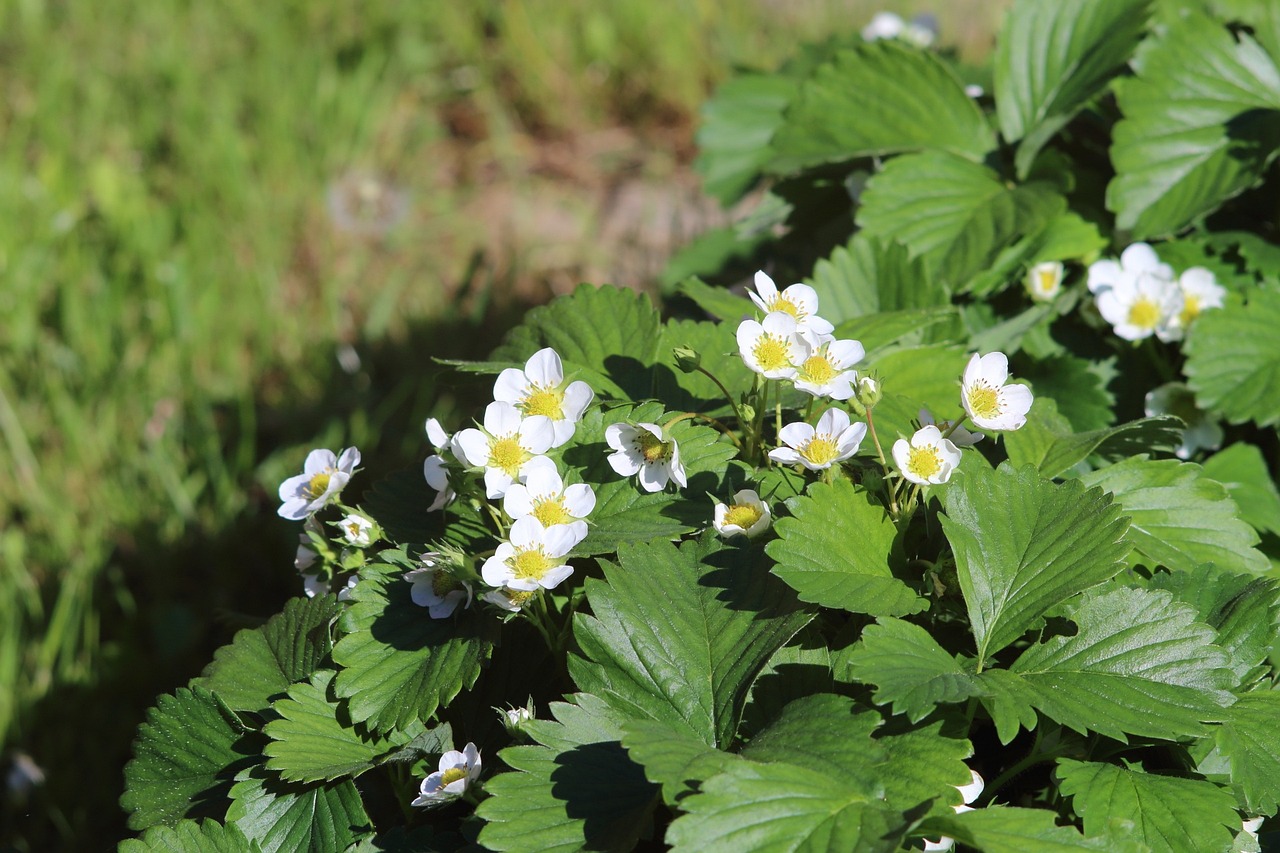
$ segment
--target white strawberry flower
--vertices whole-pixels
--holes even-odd
[[[1160,262],[1155,250],[1148,244],[1140,242],[1132,244],[1123,251],[1119,260],[1105,259],[1097,261],[1090,265],[1087,276],[1087,286],[1090,292],[1096,294],[1103,290],[1117,286],[1124,277],[1146,277],[1168,282],[1174,281],[1173,269],[1168,265]]]
[[[792,284],[780,292],[771,277],[759,270],[754,276],[755,292],[748,290],[748,295],[764,314],[779,312],[787,314],[795,320],[799,328],[810,330],[819,334],[829,334],[833,328],[831,323],[817,315],[818,307],[818,297],[816,292],[811,286],[800,283]]]
[[[1202,267],[1193,267],[1184,271],[1176,282],[1182,297],[1182,308],[1171,317],[1165,329],[1165,335],[1162,340],[1178,340],[1184,336],[1185,332],[1203,311],[1223,307],[1227,290],[1217,283],[1216,278],[1210,270]]]
[[[1242,820],[1242,833],[1250,836],[1255,843],[1259,840],[1258,834],[1265,820],[1265,816],[1257,816]]]
[[[1146,274],[1133,274],[1124,273],[1111,286],[1098,290],[1095,300],[1099,313],[1112,326],[1116,335],[1130,341],[1140,340],[1155,334],[1165,341],[1172,338],[1171,325],[1183,307],[1182,292],[1172,280]]]
[[[665,437],[662,427],[656,424],[643,422],[635,424],[622,423],[610,425],[605,431],[605,438],[609,447],[615,451],[607,459],[613,470],[625,478],[638,474],[641,487],[648,492],[662,491],[670,480],[682,488],[687,487],[686,475],[680,459],[678,446],[673,438]]]
[[[431,618],[440,619],[450,617],[460,604],[465,608],[470,606],[472,599],[472,590],[469,584],[459,580],[445,568],[441,553],[429,551],[421,556],[422,567],[407,572],[403,577],[411,583],[411,599],[415,604],[427,608]]]
[[[481,757],[474,743],[467,743],[463,751],[451,750],[443,754],[439,760],[437,772],[430,774],[421,784],[418,797],[411,802],[412,806],[429,806],[438,805],[461,796],[472,783],[479,777],[482,765]]]
[[[769,451],[769,456],[772,460],[785,464],[800,464],[810,470],[822,470],[851,457],[857,450],[867,431],[866,423],[851,423],[848,414],[841,409],[831,408],[824,412],[815,427],[803,422],[794,422],[783,427],[778,437],[786,446]]]
[[[434,418],[428,418],[425,425],[426,434],[432,446],[437,452],[426,459],[423,466],[424,477],[429,486],[437,492],[436,498],[427,508],[428,513],[443,508],[456,497],[456,493],[449,483],[448,472],[448,463],[443,453],[451,450],[452,437],[446,432],[438,420]]]
[[[971,770],[971,782],[965,785],[956,786],[963,799],[963,803],[952,807],[957,815],[975,810],[970,804],[975,801],[982,792],[985,786],[983,778],[975,771]],[[947,836],[942,836],[937,841],[925,840],[923,849],[929,853],[944,853],[954,848],[955,840]]]
[[[801,335],[803,350],[799,361],[795,364],[796,372],[792,380],[796,388],[817,397],[830,397],[836,400],[847,400],[856,393],[857,372],[851,367],[865,356],[864,346],[858,341],[850,339],[838,340],[831,336],[808,332]]]
[[[473,428],[463,430],[455,435],[452,442],[455,454],[467,465],[485,469],[484,478],[488,498],[493,499],[502,497],[510,486],[527,475],[531,469],[545,463],[534,461],[550,448],[555,437],[551,419],[542,415],[524,417],[512,403],[495,401],[486,408],[482,430]]]
[[[358,547],[367,547],[373,543],[375,534],[375,526],[371,520],[359,514],[353,513],[344,517],[339,525],[344,539],[348,544]]]
[[[326,449],[314,449],[308,455],[304,464],[304,473],[287,479],[279,487],[278,495],[283,504],[277,509],[280,516],[290,520],[302,520],[319,510],[335,499],[348,482],[360,460],[359,450],[353,447],[342,450],[340,457]]]
[[[974,445],[985,438],[985,434],[978,432],[973,432],[960,425],[956,425],[949,420],[935,421],[929,409],[923,408],[918,411],[921,426],[936,425],[942,433],[950,430],[949,440],[958,447],[966,447]]]
[[[552,447],[561,446],[573,436],[577,423],[595,395],[585,381],[566,383],[561,357],[549,346],[533,354],[527,361],[523,370],[512,368],[505,369],[499,374],[494,387],[495,400],[512,404],[526,416],[546,416],[552,421],[554,437]]]
[[[596,497],[591,485],[579,483],[566,487],[554,464],[540,466],[531,471],[523,484],[513,484],[507,491],[503,500],[503,509],[514,520],[529,516],[536,518],[546,527],[557,525],[570,525],[580,532],[581,538],[585,538],[587,530],[586,522],[582,520],[591,513],[596,503]]]
[[[897,440],[892,449],[894,460],[906,480],[921,485],[935,485],[947,482],[952,472],[961,460],[961,452],[952,441],[943,437],[937,426],[927,425],[916,431],[910,440],[902,439]]]
[[[967,365],[962,378],[962,404],[966,413],[976,426],[986,429],[1008,431],[1020,429],[1026,423],[1026,415],[1033,402],[1032,392],[1025,386],[1006,383],[1009,377],[1007,357],[1003,353],[993,352],[983,356],[975,353]]]
[[[508,612],[514,613],[519,611],[532,599],[538,594],[538,590],[529,591],[525,590],[517,590],[504,587],[491,590],[481,596],[483,600],[495,605]]]
[[[1179,459],[1189,459],[1200,449],[1216,450],[1223,444],[1224,432],[1218,421],[1197,407],[1193,393],[1185,383],[1171,382],[1160,386],[1147,393],[1144,399],[1144,409],[1146,416],[1173,415],[1181,419],[1185,425],[1180,446],[1174,450]]]
[[[572,574],[573,568],[564,562],[564,558],[585,536],[585,524],[580,528],[573,525],[554,525],[547,528],[534,516],[526,516],[515,521],[508,532],[508,541],[499,544],[494,554],[482,565],[481,574],[485,582],[491,586],[520,591],[533,591],[553,588]]]
[[[719,535],[725,538],[744,535],[751,539],[769,529],[771,521],[771,512],[769,506],[761,500],[757,492],[751,489],[743,489],[734,494],[732,504],[717,503],[714,510],[713,526]]]
[[[1064,275],[1064,265],[1059,261],[1050,261],[1036,264],[1029,269],[1025,281],[1026,290],[1033,300],[1044,302],[1053,300],[1061,292]]]
[[[753,371],[769,379],[790,379],[798,373],[794,363],[801,360],[805,350],[799,334],[799,327],[794,317],[789,313],[773,312],[766,315],[762,323],[749,319],[742,321],[738,327],[736,337],[740,353],[747,366]]]

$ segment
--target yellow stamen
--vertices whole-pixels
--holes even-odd
[[[313,499],[321,497],[327,489],[331,479],[331,471],[327,470],[312,476],[307,486],[307,494]]]
[[[532,515],[536,518],[546,527],[561,524],[570,524],[574,519],[564,506],[560,497],[550,498],[535,499]]]
[[[926,480],[936,475],[942,469],[942,461],[936,448],[931,445],[923,447],[914,447],[910,448],[907,465],[908,471],[919,478]]]
[[[998,390],[985,382],[979,381],[968,391],[968,399],[970,410],[974,416],[986,419],[999,417],[1002,407]]]
[[[819,386],[827,384],[837,376],[838,371],[825,354],[810,356],[801,366],[797,380],[808,382]]]
[[[748,530],[759,521],[763,514],[758,507],[748,504],[734,504],[727,509],[724,518],[724,525],[736,525],[744,530]]]
[[[440,790],[455,782],[467,777],[469,771],[464,767],[453,767],[443,772],[441,777]]]
[[[526,416],[533,416],[542,415],[555,420],[564,419],[563,404],[564,393],[555,387],[533,386],[528,395],[524,398],[519,407]]]
[[[1056,270],[1052,269],[1046,269],[1038,272],[1037,276],[1039,284],[1039,289],[1042,294],[1048,294],[1053,292],[1057,285],[1058,277]]]
[[[789,314],[798,321],[803,319],[807,313],[799,306],[786,297],[780,295],[774,299],[769,309],[774,312],[781,312]]]
[[[1201,313],[1200,298],[1191,294],[1185,297],[1183,308],[1179,315],[1179,320],[1182,326],[1189,326]]]
[[[1144,296],[1136,300],[1130,307],[1127,319],[1130,324],[1143,329],[1153,329],[1160,321],[1160,308],[1152,299]]]
[[[513,478],[518,476],[521,465],[530,458],[530,454],[520,445],[518,439],[514,435],[505,437],[492,439],[490,447],[489,467],[499,468]]]
[[[637,450],[648,464],[655,464],[671,456],[670,444],[661,440],[647,430],[640,428],[634,442]]]
[[[838,448],[833,436],[824,434],[814,436],[801,451],[801,455],[817,466],[825,466],[834,461],[839,454]]]
[[[437,570],[432,575],[432,591],[438,597],[443,598],[449,593],[462,587],[461,583],[456,580],[452,575],[447,572]]]
[[[761,335],[756,342],[753,351],[756,360],[762,370],[771,371],[782,369],[790,366],[790,350],[786,343],[781,337],[767,333]]]
[[[511,569],[515,578],[522,580],[541,580],[549,569],[553,568],[556,564],[539,548],[518,551],[514,556],[507,558],[507,564]]]

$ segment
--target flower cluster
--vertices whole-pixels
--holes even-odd
[[[1125,249],[1118,260],[1106,259],[1093,263],[1088,270],[1087,287],[1094,294],[1097,309],[1119,337],[1132,341],[1142,340],[1153,335],[1165,342],[1180,340],[1202,311],[1223,307],[1226,292],[1217,282],[1212,272],[1202,267],[1189,268],[1176,277],[1171,266],[1160,261],[1154,249],[1146,243],[1134,243]]]
[[[282,502],[277,514],[289,520],[302,520],[304,524],[293,564],[301,576],[305,594],[309,597],[330,593],[336,580],[339,600],[347,599],[355,583],[355,571],[364,560],[361,550],[369,547],[382,536],[378,526],[359,512],[348,511],[341,521],[331,524],[339,530],[338,547],[329,542],[317,514],[330,505],[341,507],[340,494],[355,472],[361,458],[359,450],[351,447],[336,455],[328,449],[313,449],[305,459],[303,473],[286,479],[277,492]]]
[[[937,22],[931,15],[920,15],[908,22],[893,12],[878,12],[860,33],[865,41],[876,41],[884,39],[900,39],[920,47],[930,47],[937,37]]]

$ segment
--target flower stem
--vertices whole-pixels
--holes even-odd
[[[884,475],[887,495],[891,517],[896,521],[899,513],[896,497],[896,481],[891,478],[891,473],[887,464],[887,459],[880,442],[873,418],[873,407],[868,406],[866,410],[866,420]]]
[[[739,406],[724,384],[713,374],[700,365],[696,369],[701,373],[708,377],[720,390],[732,408],[736,419],[741,428],[745,427]]]

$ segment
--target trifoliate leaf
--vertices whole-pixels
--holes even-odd
[[[1041,622],[1046,610],[1072,596],[1112,577],[1123,568],[1122,559],[1128,548],[1123,538],[1127,525],[1118,507],[1098,489],[1086,490],[1079,482],[1050,483],[1029,467],[1015,469],[1006,463],[995,471],[974,465],[960,471],[945,495],[946,514],[940,518],[955,555],[957,570],[976,643],[979,665]]]
[[[1110,427],[1081,433],[1075,432],[1069,420],[1058,411],[1057,403],[1050,397],[1035,397],[1026,425],[1016,432],[1004,435],[1010,461],[1017,465],[1034,464],[1043,476],[1051,478],[1059,476],[1094,454],[1110,457],[1125,457],[1133,454],[1173,450],[1181,441],[1183,422],[1172,416],[1145,418]]]
[[[1217,748],[1229,763],[1231,783],[1240,802],[1249,814],[1273,814],[1280,805],[1280,728],[1275,723],[1280,717],[1280,691],[1257,691],[1242,695],[1225,713],[1225,720],[1214,735]]]
[[[335,694],[347,700],[352,721],[365,723],[378,732],[409,727],[414,721],[428,719],[445,703],[475,682],[492,649],[495,622],[482,616],[475,607],[448,619],[434,619],[410,598],[411,585],[398,575],[384,576],[371,572],[353,590],[351,603],[338,623],[345,636],[333,647],[333,660],[342,668],[336,679]]]
[[[1007,142],[1021,141],[1016,158],[1019,175],[1025,177],[1041,147],[1123,68],[1142,36],[1149,12],[1149,0],[1073,0],[1049,3],[1024,0],[1014,4],[1005,17],[998,42],[995,64],[995,94],[1001,131]]]
[[[1241,517],[1259,531],[1280,534],[1280,493],[1270,475],[1266,461],[1257,446],[1243,441],[1238,441],[1203,462],[1204,475],[1222,483],[1239,509]]]
[[[1225,691],[1233,682],[1228,655],[1214,644],[1214,630],[1196,620],[1193,608],[1175,601],[1168,592],[1125,588],[1112,588],[1089,594],[1062,607],[1066,616],[1077,624],[1075,636],[1057,636],[1028,648],[1006,673],[984,673],[981,680],[993,695],[983,698],[1006,742],[1014,719],[1026,720],[1026,705],[1033,705],[1048,717],[1079,732],[1090,731],[1124,741],[1128,735],[1169,739],[1204,734],[1203,721],[1221,720],[1233,697]]]
[[[303,853],[324,853],[345,848],[373,830],[356,787],[350,780],[327,785],[302,786],[281,782],[262,768],[256,767],[241,772],[231,792],[233,802],[227,811],[227,820],[260,845],[263,853]]]
[[[269,707],[272,698],[284,693],[291,684],[309,677],[331,650],[330,624],[341,610],[335,596],[326,595],[312,598],[293,598],[287,602],[283,611],[270,619],[262,627],[239,631],[232,642],[215,652],[213,661],[193,684],[216,693],[231,709],[257,712]]]
[[[1231,297],[1223,308],[1204,312],[1195,322],[1184,345],[1187,356],[1185,371],[1199,407],[1235,423],[1253,421],[1263,427],[1280,423],[1280,349],[1274,333],[1280,321],[1280,290],[1261,288],[1250,292],[1247,306]]]
[[[969,672],[922,627],[898,619],[882,618],[864,630],[861,641],[838,657],[837,675],[876,686],[875,701],[879,704],[892,704],[894,713],[905,714],[913,723],[927,716],[940,703],[960,702],[983,692],[979,679]]]
[[[977,162],[995,147],[994,136],[979,108],[964,92],[963,85],[937,56],[891,40],[883,40],[838,53],[814,72],[785,113],[784,122],[773,137],[772,146],[776,155],[769,168],[778,172],[790,172],[813,164],[929,148],[944,150]]]
[[[710,745],[725,746],[733,737],[750,684],[767,660],[811,618],[765,570],[759,549],[727,545],[709,534],[696,542],[685,542],[680,548],[665,542],[621,546],[617,564],[602,563],[605,581],[588,578],[585,584],[593,615],[576,614],[573,633],[585,657],[570,656],[568,669],[579,687],[598,696],[629,717],[657,720],[687,731]]]
[[[570,295],[530,311],[521,325],[512,330],[491,357],[495,362],[511,361],[521,363],[542,347],[552,346],[562,359],[566,377],[586,381],[598,395],[619,399],[645,399],[652,394],[652,366],[659,357],[660,325],[658,314],[646,296],[611,286],[596,288],[584,284]]]
[[[1278,590],[1275,580],[1228,573],[1207,564],[1193,570],[1155,574],[1148,583],[1150,588],[1170,590],[1177,600],[1195,607],[1198,620],[1218,631],[1216,644],[1230,654],[1232,668],[1238,683],[1244,683],[1251,672],[1265,661],[1277,637],[1277,620]]]
[[[1134,562],[1150,566],[1162,565],[1172,569],[1190,570],[1205,562],[1213,562],[1224,571],[1260,573],[1270,569],[1269,561],[1254,546],[1259,540],[1256,532],[1240,518],[1237,508],[1222,485],[1204,475],[1200,466],[1175,460],[1152,460],[1136,457],[1086,474],[1082,479],[1087,485],[1100,487],[1112,495],[1132,521],[1126,539],[1137,554]]]
[[[625,717],[594,696],[579,694],[572,697],[578,704],[552,703],[551,710],[557,721],[534,721],[525,728],[541,746],[516,746],[501,751],[500,758],[515,771],[493,776],[484,787],[489,796],[476,811],[486,822],[478,841],[487,849],[499,851],[574,851],[584,849],[630,850],[649,828],[651,812],[658,802],[658,786],[646,780],[642,768],[629,758],[620,741]]]
[[[1138,75],[1117,86],[1118,103],[1124,118],[1114,127],[1111,157],[1117,173],[1107,189],[1107,207],[1117,213],[1116,227],[1140,238],[1171,234],[1253,185],[1280,147],[1280,70],[1273,59],[1247,34],[1234,34],[1204,14],[1189,14],[1170,24],[1144,53]]]
[[[1045,222],[1066,210],[1064,200],[1047,184],[1036,182],[1010,188],[988,167],[942,151],[927,151],[893,158],[867,184],[856,219],[869,237],[900,241],[908,247],[912,257],[924,257],[929,276],[956,288],[990,265],[998,252],[1022,236],[1039,230]]]
[[[808,282],[818,294],[822,316],[837,325],[847,320],[883,312],[949,306],[949,297],[945,289],[928,279],[922,259],[912,259],[906,247],[900,243],[872,238],[859,231],[846,246],[837,247],[829,258],[818,261]]]
[[[198,686],[191,689],[180,688],[171,695],[161,695],[140,726],[133,747],[133,757],[124,768],[125,790],[119,803],[129,813],[129,827],[138,831],[161,823],[173,825],[183,818],[221,817],[226,806],[227,793],[238,770],[251,762],[258,749],[248,744],[247,731],[232,711],[214,694]]]
[[[225,826],[213,820],[196,821],[182,820],[171,826],[159,826],[149,829],[138,839],[127,839],[120,842],[116,853],[261,853],[261,847],[255,842],[251,842],[234,826]]]
[[[934,838],[945,835],[961,843],[988,853],[1070,853],[1083,850],[1102,851],[1106,853],[1138,853],[1146,849],[1133,842],[1114,837],[1085,838],[1075,827],[1056,825],[1057,812],[1051,810],[990,806],[965,813],[933,816],[914,829],[912,834],[919,837]]]
[[[708,745],[685,730],[677,730],[667,725],[649,720],[628,720],[623,725],[622,743],[631,759],[643,767],[645,775],[650,781],[661,784],[664,802],[673,807],[695,790],[702,781],[725,770],[731,762],[742,759],[738,756]]]
[[[888,564],[898,530],[883,508],[843,478],[830,484],[818,483],[810,487],[808,495],[791,503],[792,517],[779,519],[775,526],[780,538],[766,545],[767,554],[777,563],[772,572],[794,589],[801,600],[858,613],[889,617],[922,611],[928,604],[893,574]]]
[[[263,730],[272,740],[265,748],[268,769],[278,771],[284,779],[294,782],[310,782],[348,776],[353,778],[374,766],[379,758],[407,743],[423,731],[422,723],[414,721],[404,731],[396,731],[388,738],[378,737],[342,719],[348,715],[338,702],[328,700],[328,690],[335,673],[322,671],[314,674],[308,683],[293,685],[288,692],[288,697],[275,702],[272,707],[281,717],[268,723]]]
[[[798,81],[780,74],[741,74],[720,85],[701,110],[702,123],[696,135],[699,153],[694,166],[702,176],[704,190],[727,206],[733,205],[757,179],[772,153],[768,143],[774,132],[783,122],[783,112],[799,89]]]
[[[1059,759],[1055,775],[1059,781],[1059,792],[1073,799],[1073,811],[1083,819],[1085,836],[1092,838],[1107,835],[1111,821],[1119,814],[1134,824],[1133,837],[1147,845],[1153,853],[1220,850],[1229,846],[1233,838],[1232,828],[1240,825],[1234,797],[1226,790],[1208,781],[1150,774],[1108,764]]]

